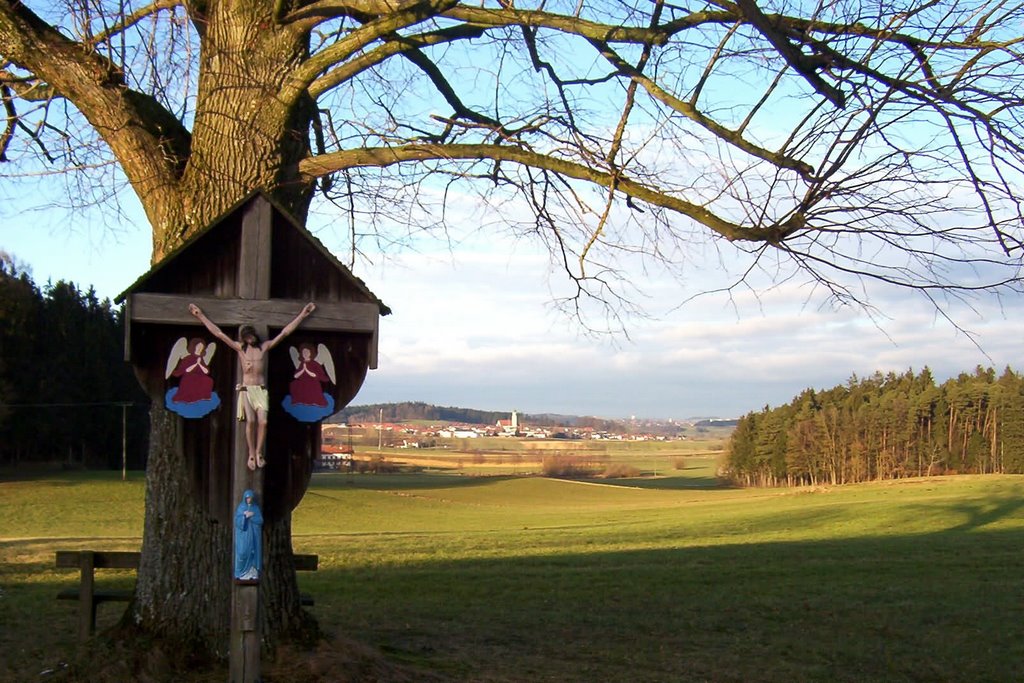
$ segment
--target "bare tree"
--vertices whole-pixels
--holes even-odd
[[[872,280],[912,289],[928,297],[1020,292],[1022,241],[1022,4],[997,0],[846,0],[809,2],[708,0],[697,4],[646,0],[157,0],[148,4],[121,0],[0,1],[0,95],[7,115],[0,150],[15,174],[66,169],[87,197],[113,195],[120,180],[137,194],[152,226],[154,262],[254,188],[263,188],[303,220],[316,196],[335,202],[349,219],[352,249],[443,226],[468,195],[486,203],[497,217],[485,227],[540,241],[577,288],[567,307],[595,298],[614,315],[630,309],[636,269],[655,264],[681,274],[694,241],[711,241],[747,253],[749,268],[775,268],[778,279],[803,274],[841,301],[869,305],[862,288]],[[225,592],[205,572],[218,530],[211,529],[182,542],[183,529],[147,521],[144,557],[157,544],[181,549],[159,577],[144,561],[133,616],[141,626],[159,634],[217,640]],[[171,516],[184,527],[198,523],[195,511],[171,511],[182,483],[172,462],[173,429],[159,407],[154,408],[147,518]],[[293,591],[282,579],[267,588],[284,608],[271,615],[271,633],[282,634],[302,623]],[[203,608],[176,596],[182,584],[214,597]],[[273,534],[272,553],[289,544],[287,520]]]

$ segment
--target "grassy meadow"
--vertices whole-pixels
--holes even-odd
[[[664,487],[676,484],[683,486],[716,485],[715,464],[723,454],[729,431],[716,429],[714,434],[670,441],[564,440],[543,440],[526,438],[486,437],[466,439],[436,438],[437,447],[423,449],[386,447],[379,450],[371,433],[355,441],[356,458],[365,460],[379,457],[398,468],[451,473],[471,476],[486,475],[518,475],[543,473],[545,461],[554,458],[566,458],[599,476],[610,466],[623,465],[635,470],[633,485],[644,485],[643,477],[658,478],[657,486]],[[692,470],[699,470],[703,482],[697,481],[697,474]],[[691,470],[688,474],[671,470]]]
[[[688,455],[682,469],[666,465],[677,456],[632,453],[661,469],[657,478],[575,482],[532,476],[469,476],[455,468],[391,475],[317,474],[293,518],[295,552],[320,554],[320,571],[299,574],[300,588],[316,597],[312,610],[325,630],[368,645],[389,661],[453,681],[1017,681],[1024,658],[1024,476],[959,476],[808,490],[745,490],[711,486],[716,461],[709,455]],[[33,477],[0,475],[0,680],[39,680],[75,643],[75,605],[53,599],[59,589],[77,584],[77,572],[52,568],[56,548],[138,548],[142,525],[143,479],[138,472],[122,483],[119,473],[41,473]],[[122,606],[100,606],[100,625],[114,622]],[[101,572],[99,581],[131,583],[131,573]]]

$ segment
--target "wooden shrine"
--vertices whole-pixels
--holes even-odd
[[[168,357],[177,342],[197,338],[214,341],[188,309],[194,302],[233,339],[242,325],[254,326],[263,340],[275,336],[307,302],[315,302],[317,311],[278,347],[268,353],[267,379],[270,401],[266,447],[266,467],[257,471],[264,515],[271,521],[294,508],[305,492],[320,445],[320,422],[302,422],[281,408],[296,370],[294,350],[304,344],[328,350],[333,362],[336,381],[327,387],[334,411],[340,410],[358,393],[368,369],[377,367],[378,319],[391,311],[314,237],[260,191],[250,195],[198,233],[132,284],[119,298],[127,303],[125,354],[152,400],[164,402],[169,383]],[[238,362],[235,352],[221,344],[209,360],[208,374],[221,401],[219,407],[200,419],[182,419],[183,450],[193,481],[194,494],[213,519],[228,525],[242,489],[252,488],[254,477],[236,476],[233,490],[232,473],[246,465],[235,461],[236,377]]]
[[[391,311],[323,247],[319,241],[261,192],[247,197],[152,268],[118,298],[126,302],[125,355],[150,398],[180,416],[180,445],[196,499],[215,521],[233,528],[234,571],[223,579],[232,582],[229,645],[231,683],[256,683],[261,680],[261,609],[258,585],[264,571],[262,550],[263,524],[290,513],[305,493],[321,443],[320,421],[343,407],[358,393],[368,369],[377,367],[378,318]],[[258,343],[249,348],[238,343],[240,336],[267,342],[290,331],[273,349]],[[254,422],[266,424],[264,447],[253,450]],[[244,426],[237,418],[243,413],[249,417]]]

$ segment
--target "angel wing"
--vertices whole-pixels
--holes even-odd
[[[181,358],[188,355],[188,343],[185,337],[180,337],[174,344],[168,357],[165,373],[165,379],[169,378],[173,372]]]
[[[332,384],[337,384],[335,367],[333,358],[325,344],[319,343],[317,349],[317,361],[321,363],[330,379]]]
[[[204,354],[204,362],[208,367],[215,353],[217,346],[215,342],[211,342],[206,346],[206,350]]]
[[[298,368],[300,363],[300,355],[298,349],[294,346],[289,346],[289,354],[295,368]]]

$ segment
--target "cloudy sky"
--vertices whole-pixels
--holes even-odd
[[[694,269],[683,284],[651,275],[643,282],[649,318],[626,320],[627,335],[593,336],[551,305],[566,285],[541,253],[492,235],[486,240],[461,245],[453,253],[438,243],[356,264],[355,271],[395,313],[382,320],[379,369],[371,371],[354,404],[407,401],[492,410],[512,410],[615,417],[684,418],[702,416],[733,417],[764,406],[786,403],[804,388],[830,388],[856,375],[930,367],[939,381],[977,365],[1020,368],[1024,330],[1021,301],[984,299],[948,311],[973,338],[954,328],[918,295],[888,289],[867,292],[879,312],[872,321],[861,309],[829,307],[821,295],[796,279],[776,286],[752,280],[755,289],[703,296],[677,308],[678,302],[724,283],[716,258],[703,259],[714,266]],[[66,278],[112,299],[149,268],[149,233],[144,220],[130,220],[101,227],[69,229],[61,212],[5,212],[0,219],[0,247],[30,267],[36,283]],[[319,235],[330,249],[339,249],[328,233]]]

